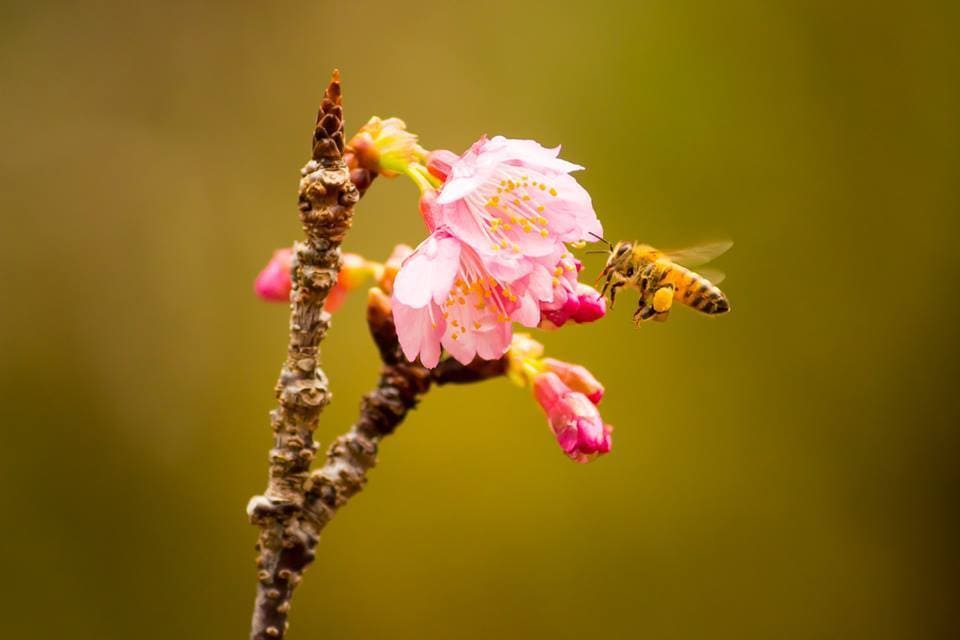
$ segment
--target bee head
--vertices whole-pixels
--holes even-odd
[[[633,247],[633,243],[628,241],[621,241],[611,247],[608,259],[604,269],[604,274],[614,270],[618,270],[618,267],[630,259]]]

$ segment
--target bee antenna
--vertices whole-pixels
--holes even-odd
[[[613,245],[607,240],[603,237],[599,235],[592,232],[587,232],[590,234],[589,235],[593,236],[605,244],[612,249]]]
[[[590,250],[583,253],[588,254],[607,254],[610,252],[606,250]]]

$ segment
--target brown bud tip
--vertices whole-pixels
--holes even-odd
[[[319,162],[324,161],[331,162],[339,160],[342,156],[344,149],[342,98],[339,70],[335,69],[320,106],[313,138],[313,159]]]

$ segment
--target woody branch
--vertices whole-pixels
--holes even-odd
[[[250,636],[252,640],[280,639],[285,635],[292,594],[306,567],[313,561],[321,530],[335,514],[366,483],[366,474],[375,464],[380,439],[392,432],[433,384],[476,382],[504,374],[508,365],[506,357],[493,361],[478,360],[466,366],[448,358],[432,370],[407,361],[401,352],[387,296],[378,289],[372,290],[366,319],[383,363],[379,385],[362,399],[358,422],[329,446],[326,463],[311,474],[308,469],[318,447],[313,438],[321,410],[331,401],[327,379],[319,364],[319,346],[331,322],[322,307],[340,269],[340,244],[351,224],[354,206],[377,173],[357,167],[349,150],[344,154],[343,125],[339,78],[335,71],[318,114],[312,158],[301,172],[299,208],[306,241],[295,245],[292,277],[290,334],[287,357],[276,388],[279,405],[270,415],[276,443],[270,454],[269,478],[266,493],[249,500],[248,515],[259,528],[258,585]]]

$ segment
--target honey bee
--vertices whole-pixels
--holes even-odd
[[[695,267],[707,263],[725,252],[732,246],[732,242],[726,241],[706,244],[679,251],[663,252],[648,245],[624,241],[614,245],[600,237],[609,246],[609,257],[598,279],[606,278],[600,295],[609,295],[612,309],[619,289],[625,286],[636,289],[640,296],[639,305],[632,318],[636,324],[652,318],[658,321],[666,321],[675,300],[701,312],[712,315],[726,313],[731,309],[724,293],[716,286],[724,277],[722,273],[714,270],[702,270],[699,274],[687,267]]]

